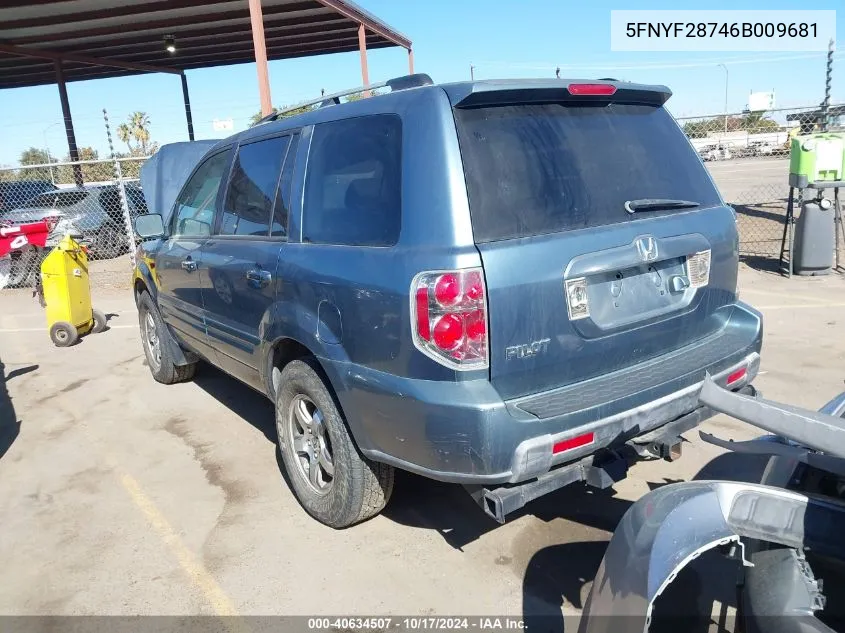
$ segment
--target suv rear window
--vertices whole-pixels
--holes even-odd
[[[29,201],[28,206],[37,207],[50,207],[58,209],[68,208],[86,199],[89,195],[89,191],[72,191],[68,192],[53,192],[41,194]]]
[[[487,242],[611,224],[669,213],[679,210],[642,211],[632,216],[623,206],[629,200],[662,198],[695,201],[703,208],[721,204],[717,192],[689,142],[664,108],[645,105],[620,104],[575,106],[558,104],[500,106],[455,110],[469,199],[475,242]]]

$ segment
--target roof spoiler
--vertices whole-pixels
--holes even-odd
[[[463,92],[454,91],[450,96],[453,107],[470,108],[494,105],[554,103],[620,103],[662,106],[671,96],[671,90],[665,86],[659,85],[651,86],[615,81],[592,80],[565,82],[557,81],[552,83],[544,81],[540,84],[535,84],[516,82],[489,82],[469,84]],[[588,87],[595,87],[605,94],[591,94]],[[577,86],[581,91],[573,90]],[[606,86],[608,90],[602,91]]]

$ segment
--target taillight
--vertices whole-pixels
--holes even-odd
[[[464,270],[420,273],[414,279],[411,290],[412,302],[412,325],[415,345],[426,354],[444,365],[458,369],[472,369],[483,368],[488,365],[488,343],[485,287],[481,267]]]
[[[594,95],[609,96],[615,94],[616,90],[616,87],[610,84],[569,84],[567,88],[569,93],[573,95]]]
[[[747,368],[743,367],[731,373],[727,378],[726,382],[726,386],[730,386],[738,382],[747,376]]]
[[[687,274],[690,281],[690,288],[696,288],[706,286],[709,282],[709,278],[711,263],[711,250],[706,250],[687,256]]]

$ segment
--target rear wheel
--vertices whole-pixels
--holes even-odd
[[[6,282],[8,286],[15,287],[32,287],[35,283],[40,270],[40,264],[42,259],[42,255],[39,249],[31,244],[18,251],[14,251],[10,255],[8,275]]]
[[[283,370],[276,398],[276,424],[281,454],[293,492],[306,511],[322,523],[335,528],[343,528],[370,518],[382,510],[391,496],[394,482],[394,469],[390,466],[370,461],[361,454],[352,439],[330,392],[322,378],[315,361],[308,359],[291,361]]]
[[[113,227],[107,226],[99,231],[95,237],[91,249],[92,254],[98,259],[108,259],[116,257],[122,253],[124,249],[124,241],[120,232]]]
[[[68,347],[76,343],[78,339],[78,331],[71,323],[60,321],[53,324],[50,329],[49,334],[52,341],[57,347]]]
[[[0,289],[4,288],[10,285],[12,261],[10,256],[8,255],[0,257]]]
[[[150,371],[155,380],[164,384],[172,384],[189,380],[195,375],[197,362],[181,365],[176,365],[166,337],[170,336],[157,309],[148,293],[144,292],[140,296],[138,304],[140,330],[143,347]]]
[[[105,331],[107,328],[107,319],[104,313],[97,309],[93,309],[92,312],[93,323],[92,332],[95,333],[99,333]]]

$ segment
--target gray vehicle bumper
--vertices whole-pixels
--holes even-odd
[[[707,371],[721,384],[737,369],[746,368],[746,375],[730,387],[735,390],[749,385],[759,369],[762,323],[760,314],[739,303],[719,337],[730,337],[731,345],[714,356],[709,342],[699,342],[670,356],[546,394],[555,407],[564,402],[565,413],[538,416],[522,408],[526,398],[504,402],[487,379],[450,382],[417,380],[399,377],[349,363],[323,362],[359,447],[366,456],[441,481],[476,485],[511,484],[535,478],[563,464],[576,462],[602,449],[618,447],[631,442],[652,443],[666,424],[679,421],[677,433],[690,429],[714,413],[698,403],[698,394]],[[667,376],[666,367],[674,367],[677,359],[703,350],[711,352],[708,361]],[[594,434],[590,443],[553,455],[554,444],[590,433]],[[661,378],[642,383],[642,373]],[[615,383],[614,392],[600,391],[609,383]],[[529,397],[534,402],[545,394],[536,394]]]
[[[748,566],[745,577],[746,625],[755,625],[748,630],[827,631],[827,626],[815,619],[813,613],[823,605],[814,601],[819,585],[810,588],[803,573],[796,573],[796,558],[790,550],[768,550],[752,555],[755,564],[748,563],[743,538],[757,550],[763,542],[845,559],[845,545],[840,537],[845,529],[845,505],[839,499],[805,495],[800,491],[783,489],[792,478],[803,452],[796,449],[793,460],[782,456],[771,457],[761,485],[722,481],[704,481],[668,485],[646,494],[626,512],[612,537],[598,571],[580,622],[579,633],[636,632],[648,631],[655,601],[686,565],[706,551],[730,543],[736,543],[744,564]],[[760,399],[749,399],[721,390],[709,381],[702,390],[701,399],[714,408],[760,427],[790,435],[802,435],[808,444],[824,443],[841,434],[843,428],[836,418],[845,417],[845,393],[840,394],[819,410],[819,414]],[[749,451],[748,445],[757,444],[761,454],[769,452],[764,447],[775,442],[800,446],[777,436],[765,436],[751,442],[738,442],[736,450]]]
[[[774,487],[722,481],[703,481],[668,485],[646,494],[627,511],[614,533],[595,578],[590,596],[583,612],[579,629],[580,633],[639,633],[648,630],[655,600],[686,565],[706,551],[733,542],[742,549],[742,538],[757,539],[796,548],[804,547],[841,548],[834,540],[839,540],[845,515],[841,506]]]

